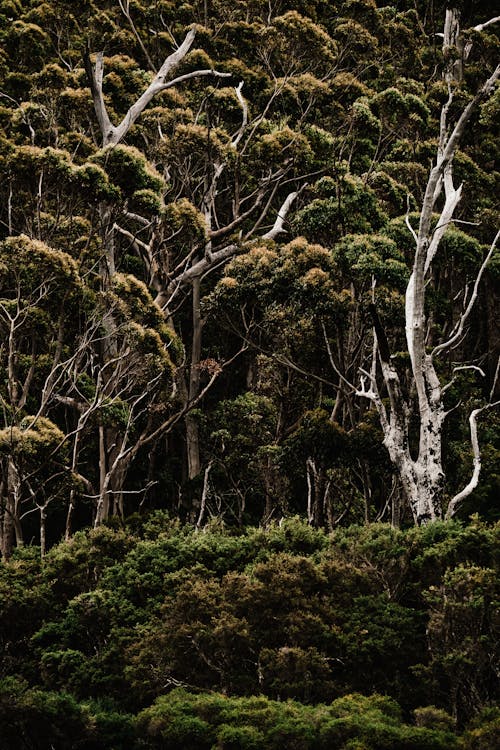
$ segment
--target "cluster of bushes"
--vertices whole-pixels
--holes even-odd
[[[3,656],[1,664],[0,726],[5,747],[19,747],[16,738],[22,737],[26,748],[58,747],[265,748],[445,748],[457,746],[489,747],[500,719],[491,709],[496,697],[497,639],[499,588],[496,575],[499,525],[446,523],[402,531],[383,524],[341,529],[330,535],[294,518],[266,530],[250,528],[237,534],[219,525],[198,532],[157,512],[144,521],[133,517],[126,528],[105,527],[78,533],[39,560],[36,548],[19,549],[11,562],[0,564],[0,640]]]
[[[44,750],[49,747],[59,750],[96,750],[100,749],[133,750],[144,748],[163,750],[277,750],[288,748],[295,750],[422,750],[491,750],[500,719],[499,711],[486,712],[482,718],[460,736],[453,731],[452,720],[446,712],[432,707],[416,710],[413,724],[403,722],[400,708],[394,700],[379,695],[367,696],[352,694],[337,699],[330,704],[305,705],[295,701],[277,702],[265,697],[229,697],[219,693],[194,694],[178,687],[135,716],[122,713],[96,703],[78,703],[69,695],[27,688],[6,680],[0,684],[0,720],[2,728],[2,747],[6,750],[22,747]]]

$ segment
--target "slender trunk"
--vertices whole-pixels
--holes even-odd
[[[14,547],[14,524],[12,515],[5,509],[2,521],[2,537],[1,541],[2,543],[1,550],[4,560],[9,560],[12,555]]]
[[[308,523],[312,526],[313,520],[313,504],[314,482],[313,474],[312,459],[308,458],[306,462],[306,475],[308,492],[307,495],[307,513]]]
[[[396,478],[397,485],[393,494],[391,505],[391,525],[395,528],[400,528],[403,514],[404,510],[404,497],[399,484],[398,480]]]
[[[207,501],[209,492],[209,478],[210,472],[214,461],[210,461],[205,470],[204,475],[203,489],[201,499],[200,510],[196,525],[196,529],[199,530],[202,526],[206,510]]]
[[[264,482],[265,502],[262,522],[264,526],[269,523],[276,509],[276,483],[274,480],[274,470],[270,456],[268,455],[266,459],[266,468],[264,472]]]
[[[125,514],[124,501],[124,496],[123,492],[124,488],[127,471],[127,467],[122,459],[118,464],[111,477],[112,501],[112,515],[117,516],[123,519]],[[114,448],[112,452],[111,462],[114,462],[117,448]]]
[[[109,517],[109,498],[108,491],[109,475],[107,469],[107,449],[106,430],[104,426],[100,424],[99,429],[99,496],[97,504],[95,520],[93,525],[97,526]]]
[[[200,281],[198,277],[193,283],[192,290],[192,322],[193,326],[191,358],[189,376],[188,401],[190,402],[198,396],[200,387],[200,371],[199,367],[201,358],[202,330],[202,322],[200,310]],[[188,472],[189,479],[193,479],[200,474],[201,469],[199,435],[198,422],[190,413],[185,417]]]
[[[366,463],[363,459],[359,459],[358,463],[360,467],[361,478],[363,490],[364,510],[364,521],[366,525],[370,522],[370,510],[372,499],[372,487],[369,474]]]
[[[0,511],[0,551],[4,560],[8,560],[12,556],[14,537],[14,526],[9,495],[8,466],[9,459],[5,458],[2,462],[2,480],[0,486],[0,498],[1,502]]]
[[[72,534],[72,528],[73,516],[75,508],[76,502],[76,493],[73,487],[70,492],[68,507],[66,518],[65,531],[65,541],[67,541],[71,538]]]
[[[4,540],[3,538],[4,548],[3,552],[5,559],[9,559],[12,553],[14,546],[14,540],[17,547],[22,547],[24,543],[23,531],[20,519],[21,487],[21,483],[19,473],[14,461],[10,455],[7,460],[7,499],[4,517]]]
[[[99,496],[96,511],[95,522],[96,526],[109,518],[110,512],[110,492],[114,489],[112,485],[114,479],[110,475],[110,468],[113,464],[114,452],[118,443],[117,429],[100,425],[99,430]],[[102,290],[106,292],[111,288],[116,271],[116,256],[114,219],[111,207],[103,202],[99,207],[99,212],[101,227],[102,253],[100,263],[100,281]],[[103,322],[104,334],[101,347],[101,354],[103,367],[118,356],[117,324],[111,312],[105,315]],[[114,374],[103,369],[103,383],[105,389]]]
[[[101,257],[100,268],[101,283],[104,289],[108,289],[112,279],[116,272],[115,249],[114,226],[114,219],[111,207],[105,203],[101,203],[99,207],[99,213],[101,228],[101,237],[103,249],[103,253]]]
[[[42,558],[45,557],[46,551],[46,506],[41,506],[40,509],[40,553]]]
[[[313,458],[309,457],[306,463],[308,490],[308,520],[309,524],[317,528],[323,528],[325,524],[325,509],[328,491],[328,484],[323,469],[317,467]]]

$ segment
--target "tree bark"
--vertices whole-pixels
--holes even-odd
[[[202,322],[200,308],[200,279],[196,278],[192,285],[192,321],[193,327],[191,357],[189,372],[188,401],[191,402],[196,399],[199,394],[200,384],[200,370],[202,335]],[[198,420],[189,413],[185,416],[188,469],[188,478],[193,479],[198,476],[201,470]]]
[[[459,66],[455,65],[453,51],[460,47],[457,10],[448,10],[446,16],[443,48],[446,65],[444,75],[449,91],[449,97],[441,112],[439,144],[436,163],[429,176],[422,205],[418,233],[408,224],[416,243],[413,267],[406,291],[405,308],[407,345],[411,363],[411,386],[415,389],[417,401],[416,415],[419,423],[419,442],[415,457],[410,454],[410,417],[412,405],[403,395],[399,375],[392,361],[386,337],[374,306],[371,311],[378,359],[389,401],[388,410],[381,397],[375,375],[377,364],[374,356],[371,373],[363,372],[361,388],[357,393],[371,400],[378,410],[386,448],[399,476],[405,497],[417,526],[443,518],[442,498],[445,478],[442,466],[442,440],[443,424],[446,416],[443,397],[444,392],[435,369],[434,357],[446,350],[460,337],[466,320],[476,299],[478,285],[497,240],[498,234],[478,273],[471,300],[449,340],[435,347],[432,353],[426,351],[426,337],[428,322],[426,315],[426,288],[433,261],[442,238],[451,222],[462,193],[462,186],[455,188],[453,182],[453,160],[474,109],[492,90],[500,74],[500,65],[464,110],[450,134],[447,118],[453,99],[453,87],[462,77],[463,55]],[[451,502],[447,517],[453,514],[461,502],[477,485],[480,467],[480,461],[475,419],[478,411],[471,414],[471,439],[474,455],[474,468],[472,480]],[[433,226],[434,212],[438,201],[444,192],[444,203],[437,225]],[[366,388],[366,378],[371,382]]]

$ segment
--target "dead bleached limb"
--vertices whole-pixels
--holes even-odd
[[[232,138],[231,145],[235,149],[242,138],[248,124],[248,106],[242,94],[242,90],[244,83],[242,80],[236,88],[235,87],[235,92],[239,103],[242,109],[242,122],[240,127],[235,136]]]
[[[407,211],[406,223],[415,241],[415,251],[412,272],[407,286],[405,300],[405,323],[407,343],[411,366],[410,389],[416,393],[417,402],[418,444],[410,451],[410,412],[412,404],[403,393],[398,373],[390,356],[384,331],[373,303],[371,307],[377,351],[372,354],[372,373],[362,371],[361,387],[356,394],[372,401],[378,410],[386,448],[399,478],[416,524],[420,525],[443,517],[442,498],[445,477],[442,466],[443,424],[447,414],[444,408],[444,395],[451,383],[442,387],[433,362],[436,355],[452,347],[463,335],[465,324],[477,299],[479,284],[498,241],[499,233],[495,238],[478,272],[472,293],[466,308],[448,339],[429,353],[426,348],[426,333],[428,326],[426,307],[426,289],[432,265],[446,231],[452,221],[463,190],[462,184],[455,188],[453,177],[453,160],[475,109],[491,94],[500,74],[500,65],[496,68],[477,93],[462,111],[453,127],[448,122],[457,82],[462,81],[463,39],[460,35],[457,10],[447,10],[443,40],[446,64],[444,79],[448,86],[448,99],[441,110],[439,139],[436,162],[429,175],[422,204],[418,231],[412,228]],[[453,498],[446,513],[447,519],[455,514],[463,500],[477,486],[481,468],[480,452],[477,434],[477,417],[483,410],[493,406],[489,404],[482,408],[474,410],[470,417],[471,442],[474,459],[472,478],[465,488]],[[388,396],[388,407],[380,398],[374,370],[377,359],[381,369],[383,386]],[[444,197],[436,226],[434,213]],[[384,416],[381,404],[388,412]]]
[[[204,475],[203,488],[202,492],[201,499],[200,509],[197,522],[195,527],[198,531],[201,528],[206,511],[207,501],[209,493],[209,476],[214,462],[215,461],[211,460],[206,467],[204,471]]]
[[[445,517],[447,520],[451,518],[455,515],[465,498],[469,496],[478,485],[481,468],[481,458],[479,442],[477,432],[477,418],[484,411],[500,405],[500,401],[498,401],[472,411],[469,418],[471,444],[473,455],[473,470],[471,478],[467,485],[458,493],[452,498],[448,506]]]
[[[163,310],[168,310],[179,293],[197,278],[201,278],[212,272],[237,254],[241,247],[240,243],[230,243],[225,246],[208,254],[197,260],[174,278],[164,290],[160,291],[155,300]],[[278,215],[272,230],[261,236],[261,239],[273,239],[280,233],[285,231],[283,226],[287,215],[299,193],[298,191],[289,194],[279,210]],[[226,233],[227,226],[219,231],[209,234],[212,238]],[[236,220],[233,224],[233,228],[241,222]],[[256,205],[260,204],[260,196]]]
[[[475,365],[464,365],[458,366],[453,368],[453,374],[451,380],[447,384],[442,387],[441,392],[443,394],[449,389],[456,380],[455,373],[462,371],[468,370],[472,370],[479,373],[482,377],[486,377],[484,371],[479,367]]]
[[[485,28],[490,25],[496,23],[500,21],[500,16],[496,16],[481,24],[479,24],[472,28],[475,30],[473,31],[480,32]]]
[[[275,239],[277,235],[285,231],[284,226],[286,219],[292,205],[299,193],[296,191],[289,194],[279,210],[274,224],[272,228],[262,236],[262,239]]]
[[[148,64],[153,71],[156,72],[156,69],[146,48],[139,34],[131,16],[130,9],[130,0],[119,0],[119,6],[128,22],[135,37],[146,59]]]
[[[84,57],[84,64],[89,81],[95,109],[103,140],[103,147],[118,144],[126,135],[140,115],[156,95],[174,86],[191,79],[204,76],[229,77],[231,73],[225,73],[210,69],[197,70],[174,78],[169,77],[188,53],[193,43],[196,33],[195,29],[191,29],[178,49],[168,56],[154,77],[150,84],[129,109],[119,125],[115,126],[111,121],[108,114],[103,93],[104,57],[103,52],[97,52],[95,65],[91,62],[89,50]]]

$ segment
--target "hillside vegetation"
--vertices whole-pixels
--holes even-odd
[[[362,747],[368,750],[496,748],[500,719],[496,708],[498,641],[498,529],[474,520],[466,528],[454,522],[401,532],[383,524],[339,530],[330,536],[295,518],[265,531],[253,528],[235,535],[216,525],[200,533],[156,513],[143,523],[136,517],[126,529],[101,528],[76,534],[71,541],[52,548],[42,563],[32,548],[17,552],[11,565],[0,567],[2,678],[0,685],[0,722],[3,748],[185,748],[191,750],[218,748],[293,748],[303,750]]]
[[[36,3],[2,0],[0,79],[0,325],[1,546],[5,558],[25,540],[38,539],[42,550],[81,527],[157,507],[201,526],[212,517],[234,524],[265,523],[291,513],[305,514],[316,527],[376,520],[404,523],[474,512],[496,517],[492,505],[498,490],[498,413],[486,407],[498,398],[498,256],[495,247],[498,213],[498,93],[489,88],[472,100],[494,71],[499,46],[491,3],[466,4],[448,12],[439,3],[311,2],[68,2]],[[405,302],[416,310],[408,287],[417,238],[422,246],[429,240],[417,224],[432,167],[468,104],[470,114],[435,191],[429,230],[441,241],[425,279],[424,309],[406,327],[420,327],[421,364],[405,340]],[[478,433],[475,454],[469,438],[471,413]],[[447,17],[445,47],[440,32]]]
[[[498,742],[498,542],[500,361],[498,211],[499,36],[495,2],[267,0],[80,0],[0,0],[0,745],[7,750],[98,748],[354,750],[449,748],[492,750]]]

